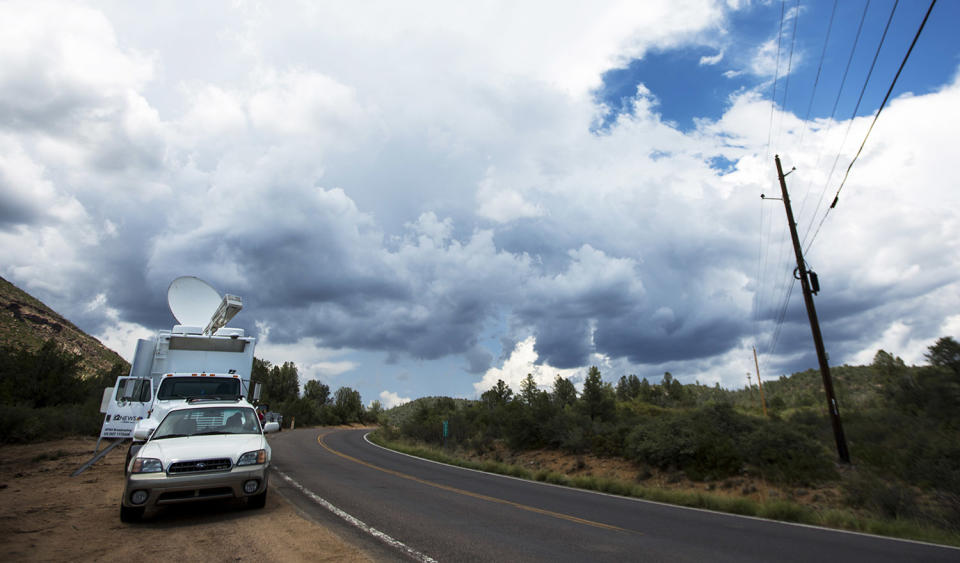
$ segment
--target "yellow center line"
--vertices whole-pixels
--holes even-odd
[[[381,467],[356,458],[335,450],[325,443],[324,440],[326,433],[317,436],[318,444],[329,452],[342,458],[373,469],[398,477],[443,490],[470,497],[491,502],[510,506],[520,509],[576,523],[614,531],[629,532],[628,530],[615,526],[530,506],[445,485],[426,480],[407,474]]]

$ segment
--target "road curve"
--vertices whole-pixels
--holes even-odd
[[[306,429],[272,435],[274,483],[287,480],[298,484],[315,501],[328,503],[321,510],[339,509],[394,543],[380,554],[394,554],[396,558],[447,561],[772,561],[838,561],[849,562],[960,561],[958,549],[696,510],[530,482],[437,464],[385,450],[363,440],[366,430]]]

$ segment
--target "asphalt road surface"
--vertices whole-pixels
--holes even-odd
[[[442,465],[382,449],[364,440],[367,430],[306,429],[272,435],[274,482],[286,495],[298,497],[296,504],[316,518],[335,523],[369,545],[375,558],[450,561],[779,561],[855,562],[960,561],[959,549],[690,509],[530,482]]]

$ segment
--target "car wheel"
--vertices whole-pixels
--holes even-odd
[[[120,517],[122,522],[129,523],[136,523],[140,521],[144,513],[144,507],[129,507],[121,505]]]
[[[251,509],[259,509],[265,506],[267,494],[267,490],[264,490],[263,492],[257,495],[252,496],[248,497],[247,506]]]

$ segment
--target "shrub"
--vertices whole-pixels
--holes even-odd
[[[911,518],[917,516],[917,506],[914,492],[907,487],[897,483],[892,483],[882,480],[875,475],[857,472],[846,475],[841,486],[844,502],[850,507],[866,509],[878,515],[890,518]]]
[[[757,470],[766,478],[776,482],[805,485],[837,477],[832,462],[824,451],[823,447],[808,436],[782,421],[764,421],[744,440],[744,452],[749,464]]]
[[[65,405],[54,407],[35,408],[13,405],[0,409],[0,443],[25,443],[58,439],[68,436],[98,436],[102,421],[101,414],[94,409],[80,405]]]
[[[693,479],[701,479],[706,477],[719,478],[739,473],[744,461],[739,442],[750,427],[748,419],[725,404],[716,404],[677,414],[666,413],[639,426],[626,437],[624,448],[629,458],[665,469],[678,468],[683,470]]]

